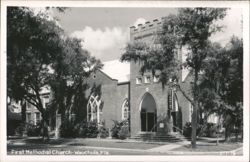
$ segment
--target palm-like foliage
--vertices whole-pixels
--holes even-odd
[[[132,61],[141,65],[140,67],[140,71],[143,75],[146,71],[151,71],[153,75],[157,75],[156,74],[160,76],[160,80],[163,86],[163,87],[167,84],[168,84],[169,79],[175,78],[177,79],[178,72],[177,74],[178,69],[180,69],[180,62],[176,59],[174,58],[176,54],[176,42],[177,38],[172,34],[170,33],[165,33],[164,36],[161,36],[160,41],[163,43],[149,45],[141,41],[139,41],[132,43],[128,43],[125,49],[125,51],[121,57],[122,62],[123,61]]]

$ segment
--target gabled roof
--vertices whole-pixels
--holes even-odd
[[[102,69],[100,70],[109,76],[110,78],[118,80],[118,83],[125,82],[131,81],[130,80],[130,63],[126,62],[121,62],[118,60],[113,60],[111,61],[103,62],[104,65]]]

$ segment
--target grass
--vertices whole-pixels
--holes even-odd
[[[191,145],[182,146],[178,148],[171,150],[172,151],[188,151],[190,152],[194,151],[199,152],[214,152],[227,151],[231,151],[236,149],[242,147],[242,143],[219,143],[217,146],[216,143],[205,143],[203,144],[197,144],[197,148],[193,149],[191,146]]]
[[[85,139],[75,139],[73,143],[69,144],[72,145],[77,145],[81,144],[86,146],[101,147],[119,148],[130,149],[140,149],[144,150],[149,149],[160,146],[160,144],[145,143],[141,142],[130,142],[115,140],[110,140],[108,141],[100,139],[93,140]]]
[[[150,149],[159,146],[163,144],[152,143],[134,142],[129,142],[125,140],[116,140],[92,139],[77,138],[73,139],[62,139],[64,138],[58,139],[51,139],[48,141],[44,141],[40,138],[34,138],[30,139],[31,138],[27,139],[19,140],[16,141],[20,141],[23,143],[28,146],[30,145],[45,146],[43,147],[50,146],[62,145],[71,146],[81,146],[100,147],[118,148],[131,149],[139,149],[143,150]],[[14,144],[16,140],[12,141],[13,145]]]

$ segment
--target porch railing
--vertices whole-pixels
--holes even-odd
[[[150,131],[151,132],[153,132],[154,128],[156,127],[158,123],[154,124],[154,125]]]
[[[183,130],[175,126],[172,127],[174,128],[180,132],[182,134],[183,134]]]

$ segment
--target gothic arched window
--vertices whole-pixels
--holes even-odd
[[[101,107],[101,103],[102,103],[99,96],[98,95],[94,96],[96,95],[91,95],[88,102],[87,107],[87,121],[96,121],[98,124],[100,121],[100,113],[102,113]]]
[[[122,120],[130,119],[129,118],[129,103],[128,99],[125,99],[122,105]]]

